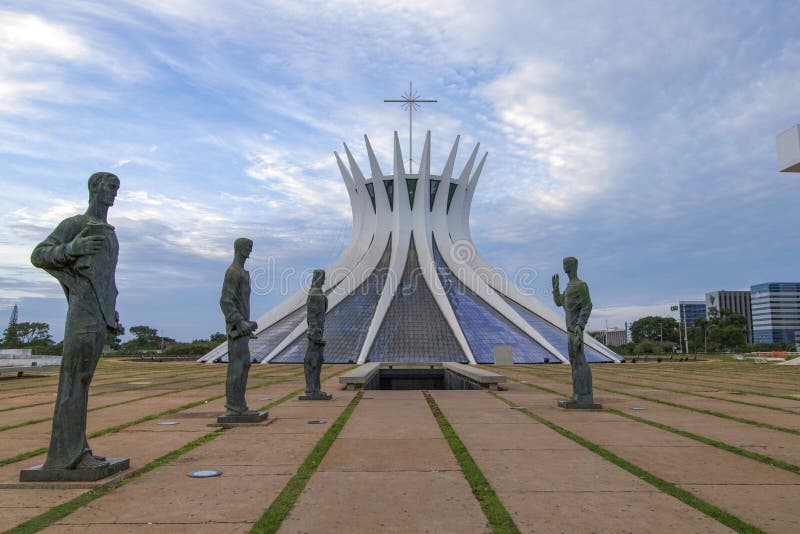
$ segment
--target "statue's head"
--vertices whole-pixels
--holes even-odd
[[[565,273],[569,274],[573,274],[577,272],[578,262],[577,258],[571,256],[563,258],[563,266]]]
[[[325,279],[325,271],[321,269],[316,269],[313,271],[311,285],[312,288],[321,289],[324,283]]]
[[[234,250],[236,255],[244,257],[245,259],[249,257],[253,247],[253,241],[247,238],[237,238],[234,243]]]
[[[90,202],[96,202],[106,206],[112,206],[120,186],[120,182],[118,177],[112,173],[106,172],[98,172],[91,175],[88,181],[88,187],[90,195]]]

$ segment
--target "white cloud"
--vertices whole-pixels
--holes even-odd
[[[531,162],[530,170],[537,175],[507,177],[513,180],[515,194],[521,194],[546,209],[561,211],[573,209],[618,180],[628,152],[627,135],[620,127],[606,123],[592,115],[586,104],[566,88],[571,81],[559,66],[546,62],[534,61],[519,65],[514,70],[479,89],[478,94],[492,106],[497,116],[493,121],[506,136],[516,155]]]

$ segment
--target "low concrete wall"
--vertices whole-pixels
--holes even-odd
[[[476,383],[483,387],[494,389],[500,389],[499,384],[507,381],[507,377],[478,367],[452,362],[446,362],[441,365],[446,369]]]

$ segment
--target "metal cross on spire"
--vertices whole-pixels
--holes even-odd
[[[413,89],[412,83],[410,80],[408,92],[401,95],[402,99],[385,99],[384,102],[401,103],[403,108],[408,110],[409,114],[409,174],[412,173],[412,119],[413,111],[416,109],[420,109],[419,103],[435,103],[439,100],[430,100],[420,99],[418,94]]]

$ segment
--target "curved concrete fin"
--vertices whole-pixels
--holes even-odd
[[[444,168],[441,174],[441,179],[446,185],[452,177],[453,170],[458,147],[460,139],[460,133],[456,138],[452,147],[448,158]]]
[[[422,156],[419,166],[419,170],[420,178],[422,178],[423,174],[427,175],[429,180],[430,174],[430,154],[431,136],[431,132],[427,131],[424,144]]]
[[[379,164],[367,135],[364,135],[365,142],[371,169],[372,178],[379,180],[383,178],[384,174],[380,168]]]
[[[335,158],[347,190],[351,203],[351,210],[355,216],[356,208],[356,200],[355,196],[357,193],[353,179],[340,157],[338,153],[334,151]]]
[[[466,187],[469,183],[469,180],[480,145],[479,142],[474,148],[465,166],[460,175],[458,180],[459,184]]]
[[[471,240],[471,231],[469,223],[469,219],[471,210],[471,206],[477,184],[484,166],[488,153],[487,151],[482,158],[475,172],[469,182],[469,184],[465,193],[465,198],[462,206],[463,228],[466,232],[466,236]]]
[[[365,182],[365,178],[361,170],[352,154],[347,145],[344,142],[343,144],[353,177],[353,181],[357,184],[362,184]]]
[[[479,163],[479,164],[469,181],[470,188],[474,190],[480,177],[486,160],[488,156],[488,152],[486,152]]]
[[[399,139],[397,130],[394,133],[394,142],[393,165],[393,171],[396,178],[397,179],[405,178],[405,174],[402,151],[400,145]]]

